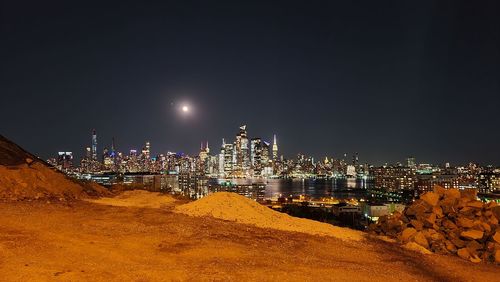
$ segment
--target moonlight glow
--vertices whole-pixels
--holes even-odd
[[[182,107],[182,112],[186,113],[189,112],[189,107],[185,105],[183,106]]]

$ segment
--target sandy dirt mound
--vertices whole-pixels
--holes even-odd
[[[0,199],[9,200],[38,199],[54,199],[63,200],[84,198],[90,196],[94,196],[105,195],[109,193],[104,187],[93,183],[79,183],[68,178],[66,176],[39,162],[35,162],[30,165],[25,164],[9,167],[0,165]]]
[[[0,165],[4,165],[9,166],[24,164],[27,158],[34,160],[38,158],[29,153],[13,142],[1,135],[0,136]]]
[[[64,200],[75,199],[97,196],[110,195],[109,191],[105,188],[95,183],[80,182],[67,177],[33,155],[23,149],[11,141],[0,135],[0,200],[46,199]]]
[[[343,239],[360,241],[364,238],[363,233],[355,230],[333,226],[332,225],[311,220],[293,217],[286,214],[275,211],[243,196],[234,193],[224,192],[217,192],[194,202],[179,206],[175,208],[176,212],[198,217],[205,216],[210,216],[225,220],[234,221],[239,223],[250,224],[263,228],[269,228],[288,231],[293,231],[317,235],[325,235]]]
[[[150,192],[142,190],[135,190],[133,191],[126,191],[122,193],[115,197],[108,198],[92,199],[87,200],[94,203],[115,206],[130,207],[159,208],[172,206],[176,201],[172,196],[154,192]]]

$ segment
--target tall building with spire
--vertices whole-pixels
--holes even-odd
[[[110,154],[113,159],[116,157],[115,139],[113,136],[112,139],[111,150]]]
[[[276,136],[274,133],[273,139],[272,152],[272,156],[273,160],[277,160],[278,158],[278,148]]]
[[[209,151],[208,142],[207,140],[206,145],[202,143],[201,143],[199,156],[201,161],[204,162],[207,158],[209,155],[210,149]]]

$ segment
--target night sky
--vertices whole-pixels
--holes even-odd
[[[198,152],[201,141],[208,140],[213,153],[218,153],[222,138],[233,141],[239,125],[246,123],[249,135],[270,141],[276,133],[281,153],[290,158],[300,152],[320,158],[325,156],[340,157],[345,153],[359,152],[361,162],[378,164],[402,161],[411,154],[420,162],[457,164],[471,161],[500,165],[500,1],[318,1],[247,1],[178,1],[148,4],[138,1],[96,2],[78,1],[2,1],[0,5],[0,133],[43,158],[54,156],[60,151],[72,151],[79,157],[91,141],[91,129],[97,129],[100,152],[115,137],[118,150],[125,152],[132,148],[140,149],[146,140],[151,141],[153,153],[176,151],[192,154]],[[190,114],[182,114],[177,107],[185,103],[191,106]]]

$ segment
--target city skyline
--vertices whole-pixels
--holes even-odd
[[[129,156],[133,153],[138,155],[145,154],[146,158],[152,160],[164,155],[173,154],[189,157],[201,157],[202,152],[205,156],[210,156],[219,158],[222,163],[228,158],[223,156],[225,151],[231,150],[230,157],[235,163],[237,158],[246,158],[248,159],[238,161],[241,170],[245,162],[248,168],[254,169],[255,155],[255,151],[259,154],[258,159],[261,160],[261,153],[264,157],[264,163],[268,160],[286,161],[295,160],[301,157],[311,158],[314,163],[320,163],[324,160],[338,160],[350,165],[368,165],[377,167],[405,165],[409,166],[410,161],[413,165],[420,164],[441,167],[445,167],[449,166],[458,167],[473,164],[484,166],[498,167],[492,164],[483,164],[472,160],[464,163],[451,163],[445,160],[437,163],[428,162],[417,158],[413,155],[408,155],[404,158],[395,162],[369,163],[360,159],[359,152],[345,152],[341,154],[333,155],[314,156],[301,152],[291,155],[285,155],[278,151],[278,146],[276,134],[271,138],[271,142],[267,141],[261,137],[248,134],[246,129],[246,125],[239,126],[239,131],[233,143],[230,138],[221,137],[221,144],[214,144],[213,142],[211,147],[208,140],[201,141],[198,148],[193,154],[175,150],[160,151],[151,149],[151,142],[147,139],[140,145],[129,148],[117,148],[115,144],[115,139],[113,136],[110,144],[97,141],[97,133],[95,129],[91,129],[91,138],[90,145],[76,151],[82,153],[80,154],[73,151],[58,150],[59,157],[70,154],[72,161],[84,160],[86,158],[104,164],[106,163],[106,156],[114,157],[119,154],[123,154],[123,156]],[[243,146],[245,151],[242,156],[236,156],[236,150],[242,147],[241,142],[242,133],[245,139],[246,145]],[[223,163],[219,170],[227,170]],[[48,159],[54,158],[55,154],[52,154]],[[102,146],[97,146],[99,142]]]
[[[108,3],[98,7],[73,3],[56,4],[35,2],[28,5],[12,2],[4,3],[1,30],[4,39],[0,47],[3,56],[0,80],[0,92],[4,101],[0,106],[0,132],[45,159],[59,150],[73,150],[86,146],[87,129],[95,127],[105,141],[115,136],[118,147],[131,148],[148,138],[158,151],[176,150],[193,154],[201,139],[216,144],[221,136],[232,136],[231,129],[245,123],[258,135],[268,137],[275,133],[284,141],[279,150],[289,157],[299,152],[319,157],[357,151],[368,163],[397,162],[410,155],[434,163],[448,161],[452,163],[476,162],[500,166],[500,152],[498,148],[500,116],[495,113],[500,100],[500,43],[498,35],[498,2],[479,3],[420,1],[416,3],[295,2],[291,1],[262,4],[231,2],[215,4],[194,1],[166,2],[152,4]],[[177,108],[184,103],[189,105],[185,116]]]
[[[500,168],[472,163],[457,165],[447,163],[435,165],[417,161],[414,157],[409,157],[402,163],[379,166],[362,162],[358,152],[351,155],[345,154],[341,158],[327,157],[321,160],[301,153],[289,159],[280,154],[276,136],[274,134],[272,144],[249,134],[246,125],[241,125],[232,140],[223,138],[221,144],[210,149],[208,141],[200,142],[199,153],[191,156],[177,152],[167,152],[154,155],[150,141],[145,141],[142,149],[130,149],[128,153],[117,149],[113,138],[111,148],[102,147],[102,156],[98,154],[98,137],[95,130],[91,131],[91,146],[85,148],[85,157],[80,160],[74,160],[72,152],[59,152],[57,157],[46,161],[66,174],[79,179],[93,180],[104,185],[111,185],[119,181],[130,184],[136,182],[140,183],[145,181],[163,189],[174,189],[174,185],[187,193],[192,197],[202,197],[208,193],[209,189],[231,189],[235,184],[242,194],[257,196],[245,190],[254,184],[264,189],[268,180],[314,180],[329,181],[341,189],[360,189],[364,191],[378,189],[390,199],[404,197],[405,201],[409,201],[419,194],[433,189],[434,185],[439,185],[445,188],[475,189],[484,194],[495,192],[498,188]]]

